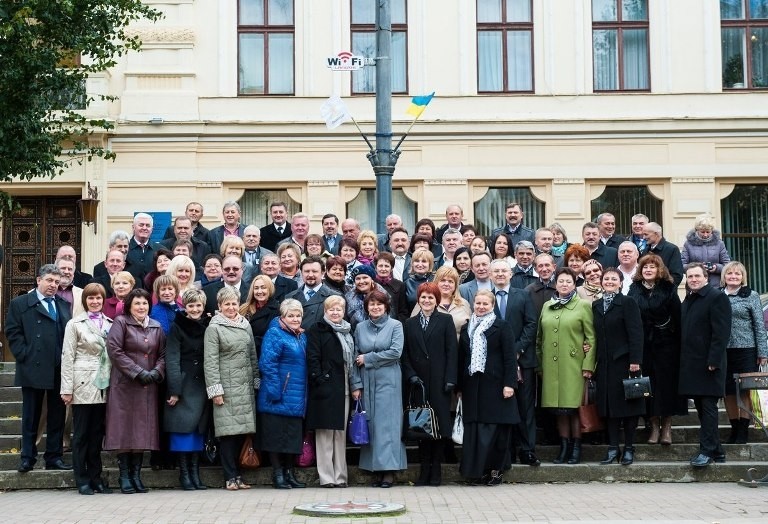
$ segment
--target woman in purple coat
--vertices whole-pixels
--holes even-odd
[[[714,229],[714,221],[711,215],[704,214],[697,217],[694,224],[694,229],[688,232],[684,245],[681,251],[681,259],[684,267],[693,262],[700,262],[704,265],[708,275],[709,286],[720,287],[720,281],[722,269],[731,260],[726,247],[720,236],[720,232]]]
[[[121,493],[147,492],[140,478],[144,450],[159,450],[158,385],[163,380],[165,372],[165,335],[159,323],[149,318],[151,307],[151,295],[143,289],[135,289],[129,293],[125,300],[124,313],[115,319],[107,340],[107,348],[112,364],[112,370],[106,410],[106,433],[104,450],[117,450]]]

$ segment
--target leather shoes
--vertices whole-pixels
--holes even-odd
[[[725,463],[726,461],[726,456],[725,452],[720,452],[715,454],[712,458],[715,463]]]
[[[71,470],[73,469],[72,465],[64,463],[62,459],[58,459],[50,463],[46,464],[45,469],[48,470]]]
[[[713,458],[703,453],[700,453],[694,457],[690,461],[690,465],[694,467],[706,467],[710,465],[714,462]]]
[[[21,473],[25,473],[33,470],[34,466],[32,462],[28,460],[24,459],[26,460],[22,460],[17,470],[17,471]]]
[[[534,452],[528,452],[521,455],[520,460],[521,464],[526,464],[533,467],[541,466],[541,462],[535,454]]]
[[[384,488],[391,488],[393,485],[393,483],[388,481],[382,481],[379,487]]]
[[[94,495],[94,491],[90,486],[86,484],[87,485],[82,485],[78,487],[78,491],[80,495]]]
[[[110,494],[114,492],[105,482],[101,481],[99,482],[90,482],[90,486],[95,493]]]

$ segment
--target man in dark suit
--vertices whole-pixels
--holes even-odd
[[[159,244],[173,252],[173,246],[177,240],[187,240],[191,242],[192,246],[192,250],[189,256],[195,264],[196,270],[199,273],[204,258],[211,252],[209,244],[205,241],[201,241],[192,234],[192,224],[189,218],[185,217],[177,217],[174,222],[173,229],[174,233],[173,237],[165,239]]]
[[[341,241],[343,237],[338,231],[339,221],[338,217],[332,213],[328,213],[322,217],[323,239],[323,245],[324,251],[334,255],[338,255]]]
[[[525,289],[531,296],[534,307],[534,312],[537,319],[538,319],[545,303],[552,298],[556,290],[555,288],[554,275],[556,268],[553,256],[543,253],[536,256],[534,260],[534,264],[538,277],[536,281],[528,285]]]
[[[129,248],[126,257],[126,262],[130,264],[136,278],[136,287],[141,288],[143,283],[144,277],[154,269],[154,255],[159,245],[150,241],[153,228],[153,220],[152,216],[146,213],[137,213],[134,217],[132,228],[133,230],[133,236],[129,243]]]
[[[537,318],[531,298],[527,291],[511,287],[511,269],[505,260],[494,260],[491,264],[491,272],[496,300],[495,313],[512,327],[515,351],[518,356],[519,375],[522,379],[518,384],[516,397],[521,420],[513,434],[513,440],[519,447],[520,463],[535,466],[542,464],[535,454],[536,430],[535,403],[536,397],[536,370],[538,363],[536,356],[535,343],[537,331]],[[513,448],[512,452],[513,462],[515,453]]]
[[[268,276],[272,281],[275,287],[273,298],[279,302],[285,298],[287,294],[299,288],[297,282],[289,278],[279,275],[280,269],[280,264],[279,257],[275,254],[270,253],[262,257],[261,262],[261,274]]]
[[[223,205],[222,212],[224,223],[210,230],[207,236],[207,242],[209,245],[212,253],[220,254],[220,248],[225,236],[237,236],[242,238],[245,226],[240,223],[241,215],[241,210],[239,204],[234,201],[228,201]]]
[[[260,229],[261,237],[261,246],[270,251],[275,252],[277,244],[282,240],[291,236],[292,232],[290,223],[287,223],[287,205],[283,202],[274,202],[270,204],[270,211],[272,223],[265,226]]]
[[[728,296],[708,284],[708,273],[702,263],[691,263],[686,270],[687,287],[689,292],[682,304],[681,314],[679,392],[682,397],[694,400],[700,423],[699,439],[700,443],[699,453],[689,461],[693,467],[707,467],[715,461],[725,462],[725,453],[720,441],[718,427],[718,400],[725,394],[726,350],[730,338],[732,310]]]
[[[476,295],[479,290],[484,289],[493,290],[493,285],[490,272],[491,257],[488,252],[485,251],[472,254],[471,265],[472,271],[476,278],[459,286],[459,293],[469,304],[471,310],[474,310],[474,300]]]
[[[237,290],[240,294],[240,303],[242,304],[247,300],[249,291],[247,283],[243,281],[243,261],[238,257],[230,255],[224,258],[222,265],[222,272],[223,276],[222,280],[203,287],[206,297],[206,302],[205,313],[214,314],[218,306],[217,293],[226,286]]]
[[[396,214],[390,214],[385,219],[385,224],[386,232],[377,234],[377,245],[379,252],[388,251],[389,238],[394,229],[403,227],[402,218]]]
[[[644,226],[643,233],[647,243],[647,247],[646,251],[641,253],[641,257],[648,253],[652,253],[661,257],[673,279],[674,286],[678,286],[681,282],[683,277],[683,268],[681,254],[679,249],[676,245],[669,242],[662,236],[662,228],[658,223],[650,222]]]
[[[463,209],[458,204],[455,204],[447,206],[445,214],[446,219],[446,223],[440,226],[435,233],[435,238],[436,242],[442,243],[442,237],[447,229],[454,229],[461,230],[464,225],[463,220]]]
[[[85,273],[79,270],[77,264],[77,256],[73,247],[68,245],[63,245],[58,249],[55,260],[62,259],[69,260],[73,263],[75,268],[74,277],[71,284],[82,289],[93,280],[93,276],[87,273]]]
[[[294,291],[286,295],[286,299],[292,298],[298,300],[302,304],[304,313],[302,320],[302,328],[306,330],[313,326],[323,318],[324,312],[323,302],[331,295],[337,295],[338,293],[323,284],[324,264],[321,258],[314,256],[309,256],[302,261],[300,267],[304,284]]]
[[[199,222],[203,215],[203,205],[197,202],[189,202],[186,207],[184,216],[190,220],[192,228],[191,236],[201,242],[207,243],[209,230],[200,224]],[[164,240],[174,238],[174,225],[169,225],[163,237]]]
[[[596,217],[595,222],[598,227],[600,235],[600,241],[607,246],[617,250],[622,242],[626,240],[626,237],[615,233],[616,226],[615,217],[612,213],[601,213]]]
[[[536,253],[535,246],[526,239],[517,243],[514,249],[516,263],[512,268],[511,286],[518,289],[524,289],[529,285],[538,281],[538,275],[535,269],[534,260]]]
[[[601,264],[603,268],[618,267],[618,250],[607,246],[601,242],[598,226],[593,222],[586,222],[582,229],[582,245],[589,251],[591,259],[595,260]]]
[[[16,361],[15,385],[22,388],[22,440],[21,461],[17,471],[24,473],[32,470],[37,458],[36,437],[42,409],[43,398],[47,396],[47,437],[44,458],[47,469],[69,470],[73,468],[63,462],[63,432],[65,417],[65,406],[60,397],[61,375],[61,357],[65,325],[71,318],[69,303],[56,295],[60,283],[61,275],[56,265],[48,264],[40,268],[37,279],[37,286],[34,290],[11,301],[6,320],[5,333]]]
[[[411,255],[408,251],[409,247],[409,237],[407,231],[403,228],[399,227],[390,232],[389,238],[388,251],[391,252],[395,259],[394,267],[392,272],[395,279],[402,281],[408,278],[411,262]]]

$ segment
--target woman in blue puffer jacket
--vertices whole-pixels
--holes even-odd
[[[302,452],[303,421],[306,405],[307,381],[306,354],[306,337],[301,326],[303,311],[301,303],[294,299],[285,299],[280,306],[280,317],[273,319],[263,339],[259,364],[262,379],[258,399],[259,422],[258,426],[260,450],[269,453],[273,471],[273,486],[277,489],[302,488],[307,486],[296,479],[293,469],[295,457]]]

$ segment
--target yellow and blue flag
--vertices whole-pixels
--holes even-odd
[[[434,96],[435,92],[430,93],[432,94],[421,96],[417,96],[413,97],[410,105],[406,112],[408,114],[410,114],[417,118],[422,114]]]

